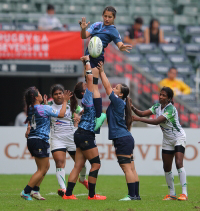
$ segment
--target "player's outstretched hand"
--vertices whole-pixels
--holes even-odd
[[[81,21],[79,21],[80,26],[82,29],[82,30],[87,28],[90,23],[90,20],[87,24],[86,22],[86,18],[84,17],[83,16]]]
[[[132,121],[140,121],[140,117],[136,116],[132,116]]]
[[[126,45],[122,44],[119,49],[121,51],[125,51],[129,53],[130,53],[130,51],[128,51],[132,49],[132,45]]]
[[[48,98],[46,94],[43,96],[43,98],[44,104],[47,105],[48,105]]]
[[[103,61],[99,62],[97,67],[99,71],[100,72],[104,72],[103,62],[101,62]]]
[[[73,95],[69,90],[64,90],[64,100],[68,102]]]

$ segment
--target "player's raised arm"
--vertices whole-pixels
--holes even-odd
[[[164,116],[160,116],[156,119],[148,119],[135,116],[132,116],[132,120],[134,121],[138,121],[143,122],[148,124],[157,125],[161,123],[166,121],[166,118]]]
[[[108,79],[104,71],[103,64],[103,62],[101,62],[99,63],[97,68],[99,69],[100,76],[104,87],[106,91],[106,94],[109,95],[111,94],[112,90],[112,88]]]
[[[90,23],[91,22],[86,23],[86,18],[84,17],[83,16],[81,21],[79,21],[79,22],[81,29],[81,37],[82,39],[86,39],[90,36],[90,32],[88,31],[86,31],[86,29]]]
[[[67,104],[70,99],[70,98],[72,95],[70,91],[65,90],[64,93],[64,100],[62,106],[62,107],[58,116],[59,118],[63,118],[65,116],[66,108]]]
[[[132,45],[126,45],[122,42],[119,42],[115,45],[117,45],[120,51],[125,51],[129,53],[130,53],[130,51],[128,51],[132,49]]]

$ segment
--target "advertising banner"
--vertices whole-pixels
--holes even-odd
[[[0,59],[12,59],[35,60],[79,60],[83,53],[83,43],[80,37],[80,32],[63,32],[53,31],[49,32],[43,31],[0,31]]]
[[[33,174],[36,170],[35,160],[31,157],[26,145],[25,133],[26,129],[25,127],[0,127],[0,147],[1,151],[0,156],[0,174]],[[164,175],[161,153],[162,135],[161,129],[157,127],[155,128],[132,128],[131,132],[135,140],[134,158],[136,169],[139,175]],[[115,154],[114,148],[112,145],[112,141],[108,140],[108,127],[102,127],[100,135],[96,135],[96,140],[101,160],[101,168],[98,174],[105,175],[124,175],[118,164]],[[200,146],[198,143],[200,135],[200,130],[196,129],[185,129],[187,137],[187,143],[184,161],[184,166],[188,175],[200,176],[199,160],[200,158],[199,152]],[[67,153],[66,160],[66,165],[65,169],[67,175],[70,173],[74,165],[73,161]],[[51,154],[50,161],[50,168],[47,174],[55,174],[56,170],[54,161]],[[173,171],[176,176],[178,174],[173,161]],[[86,162],[87,170],[89,173],[90,165],[88,161]]]

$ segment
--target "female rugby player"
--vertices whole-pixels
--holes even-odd
[[[40,93],[36,87],[31,87],[26,90],[25,95],[25,100],[27,107],[27,118],[26,123],[28,123],[28,132],[25,134],[28,134],[27,142],[27,146],[32,156],[34,156],[37,167],[37,171],[32,176],[28,184],[21,193],[21,197],[27,200],[32,200],[32,197],[41,200],[46,200],[39,194],[39,187],[43,179],[49,168],[49,155],[50,151],[49,144],[48,139],[49,141],[50,123],[50,118],[51,116],[63,118],[65,114],[66,110],[67,103],[71,96],[71,94],[69,91],[65,91],[64,96],[64,101],[61,109],[58,111],[47,105],[40,105],[43,99]]]
[[[103,196],[95,194],[95,190],[96,182],[98,176],[98,172],[100,168],[100,161],[98,149],[96,145],[94,128],[95,124],[96,113],[93,101],[93,77],[89,60],[89,56],[85,56],[80,59],[86,61],[86,83],[80,82],[75,86],[74,93],[78,99],[82,99],[82,103],[84,110],[84,112],[79,123],[78,128],[74,134],[74,139],[76,146],[75,165],[69,176],[68,181],[67,189],[65,195],[63,195],[63,199],[77,199],[76,196],[72,195],[72,192],[74,188],[80,172],[82,168],[85,164],[86,160],[89,160],[91,167],[89,174],[88,181],[89,192],[88,199],[91,200],[105,200],[107,196]],[[95,98],[95,92],[94,95]]]
[[[131,45],[126,45],[122,42],[121,37],[119,33],[114,25],[114,21],[116,17],[116,13],[117,13],[114,7],[110,6],[109,6],[104,9],[104,10],[102,14],[103,22],[97,22],[93,24],[86,30],[90,22],[86,23],[86,19],[87,18],[83,17],[81,22],[79,22],[81,27],[81,37],[82,39],[86,39],[90,37],[96,36],[100,38],[103,44],[103,50],[101,55],[97,58],[92,58],[90,55],[90,62],[92,69],[97,69],[98,64],[100,61],[104,62],[104,50],[108,45],[112,41],[116,44],[120,51],[125,51],[129,52],[129,49],[133,49]],[[99,73],[97,70],[97,75],[94,75],[94,91],[97,90],[98,94],[97,98],[95,100],[94,98],[94,103],[96,110],[97,114],[97,117],[105,118],[105,116],[101,117],[102,109],[102,101],[98,88],[98,83]],[[85,55],[89,55],[88,49],[86,49]]]
[[[186,135],[179,122],[178,117],[178,113],[176,109],[173,104],[173,98],[174,94],[172,90],[168,87],[163,87],[160,92],[159,103],[155,104],[149,110],[141,111],[137,109],[132,105],[132,109],[135,114],[140,117],[134,116],[132,117],[133,121],[138,121],[143,122],[149,124],[158,125],[159,123],[161,129],[163,133],[162,152],[163,167],[165,172],[166,181],[169,189],[169,195],[166,195],[163,200],[175,200],[177,199],[174,186],[174,178],[171,170],[172,168],[172,162],[175,155],[175,161],[179,176],[180,181],[182,188],[182,193],[178,198],[178,200],[188,200],[187,191],[186,172],[183,166],[183,161],[186,143]],[[156,114],[156,119],[151,119],[139,118],[151,115]]]
[[[59,195],[63,196],[66,191],[65,173],[66,155],[66,150],[74,161],[75,159],[76,147],[74,141],[74,135],[76,128],[74,127],[74,123],[72,117],[74,113],[79,114],[84,110],[78,105],[78,103],[76,99],[73,95],[67,105],[65,116],[64,118],[51,117],[51,143],[50,141],[51,146],[51,150],[54,160],[56,164],[56,176],[61,189],[57,190]],[[59,111],[62,107],[64,99],[64,88],[61,84],[56,84],[51,87],[51,95],[53,99],[49,105],[54,109]],[[88,182],[86,179],[86,167],[84,166],[81,171],[80,174],[79,182],[83,184],[88,189]]]
[[[129,92],[129,88],[124,84],[118,84],[113,90],[109,81],[104,72],[103,66],[103,62],[100,62],[98,66],[99,71],[102,82],[108,96],[111,102],[106,112],[107,116],[109,131],[109,140],[113,140],[116,154],[119,164],[123,171],[124,171],[128,188],[128,195],[124,198],[119,200],[121,201],[136,200],[140,200],[140,196],[136,197],[136,191],[135,193],[136,185],[136,180],[131,163],[131,157],[133,153],[134,145],[134,139],[129,131],[131,127],[132,120],[131,115],[131,108],[130,99],[128,96]]]

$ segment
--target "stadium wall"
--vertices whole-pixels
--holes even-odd
[[[36,166],[34,160],[31,156],[26,146],[26,142],[25,135],[26,127],[0,127],[0,147],[1,151],[0,156],[0,174],[32,174],[36,170]],[[162,163],[161,158],[161,151],[162,133],[159,127],[154,128],[132,128],[132,134],[135,140],[135,148],[134,153],[136,168],[139,175],[163,175]],[[96,136],[96,140],[98,145],[102,165],[99,173],[102,175],[123,175],[123,173],[117,162],[115,155],[114,148],[111,141],[108,138],[108,128],[104,126],[101,130],[101,134]],[[187,136],[187,144],[185,157],[184,161],[184,165],[188,175],[200,176],[199,159],[199,147],[198,143],[200,135],[200,130],[194,129],[185,129]],[[72,160],[67,153],[66,172],[68,174],[69,174],[74,164]],[[51,156],[50,163],[50,168],[47,174],[55,174],[55,165],[53,160]],[[174,163],[173,166],[173,170],[175,174],[177,174]],[[87,160],[87,172],[89,172],[89,164]]]

